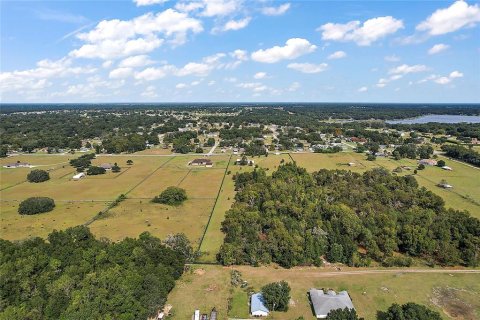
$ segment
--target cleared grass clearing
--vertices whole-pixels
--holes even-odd
[[[377,310],[385,311],[392,303],[399,303],[414,302],[426,305],[442,313],[445,319],[450,319],[446,312],[452,311],[457,297],[451,297],[448,304],[438,304],[436,300],[438,290],[446,288],[454,288],[466,304],[463,308],[471,311],[474,317],[458,317],[454,319],[477,319],[480,315],[480,274],[434,273],[390,273],[345,275],[340,272],[332,276],[332,268],[310,268],[276,269],[272,267],[262,267],[258,268],[243,266],[237,266],[230,268],[218,266],[197,265],[193,267],[203,272],[187,272],[180,280],[175,288],[169,296],[168,303],[172,304],[175,311],[174,319],[185,319],[192,314],[196,308],[200,308],[202,312],[208,311],[215,306],[221,313],[220,319],[225,319],[227,300],[232,297],[232,310],[242,316],[248,312],[248,304],[241,305],[248,299],[246,291],[242,297],[242,290],[236,288],[230,292],[230,279],[229,274],[231,269],[236,269],[242,272],[242,278],[257,290],[266,284],[276,281],[286,280],[292,288],[291,295],[293,301],[288,312],[274,312],[266,319],[280,319],[291,320],[303,315],[307,319],[315,319],[308,300],[307,291],[311,288],[330,288],[337,291],[347,290],[350,295],[359,315],[368,319],[376,319]],[[217,288],[217,291],[208,291],[207,288]],[[420,282],[421,286],[413,285]],[[236,316],[230,312],[229,316]]]
[[[95,216],[96,214],[107,206],[107,202],[56,202],[56,206],[54,210],[50,212],[34,215],[21,215],[17,213],[19,202],[15,201],[1,201],[0,204],[0,238],[11,240],[20,240],[36,236],[45,237],[54,230],[62,230],[71,227],[83,224]]]
[[[379,166],[373,161],[367,161],[364,154],[344,152],[341,152],[332,154],[308,153],[291,153],[292,158],[296,161],[297,165],[306,168],[310,172],[318,171],[319,169],[340,170],[350,170],[354,172],[362,172]],[[350,161],[351,162],[356,164],[353,166],[349,166]]]
[[[220,168],[205,168],[211,170],[191,170],[181,182],[178,186],[186,190],[188,197],[195,198],[216,198],[222,179],[224,175],[224,169]]]
[[[150,199],[159,194],[165,189],[169,186],[177,186],[181,181],[188,173],[189,170],[183,170],[168,168],[163,167],[155,172],[139,185],[132,190],[128,195],[128,197],[133,198],[148,198]]]
[[[212,199],[192,199],[185,201],[183,205],[175,207],[152,203],[149,199],[127,199],[114,208],[109,211],[105,218],[96,220],[89,226],[91,231],[98,237],[105,237],[115,241],[120,240],[126,237],[136,237],[144,231],[147,231],[163,240],[168,234],[185,233],[190,240],[194,245],[198,245],[198,242],[205,228],[214,200]]]
[[[209,313],[214,306],[218,312],[217,319],[227,319],[228,302],[228,298],[230,294],[230,270],[224,267],[209,265],[204,265],[200,266],[192,266],[180,279],[176,281],[175,287],[169,295],[167,303],[173,306],[172,311],[173,315],[169,318],[180,320],[190,319],[195,309],[200,309],[201,313]]]

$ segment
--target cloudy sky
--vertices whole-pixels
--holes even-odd
[[[165,0],[97,1],[7,1],[1,0],[1,36],[0,93],[2,102],[181,102],[236,101],[425,102],[480,102],[480,5],[478,1],[321,1],[219,0],[171,1]]]

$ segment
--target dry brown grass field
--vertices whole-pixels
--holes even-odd
[[[114,208],[109,211],[104,218],[99,219],[90,224],[90,230],[98,237],[105,237],[114,240],[120,240],[126,237],[136,237],[143,232],[147,231],[161,239],[165,239],[168,234],[185,233],[194,245],[198,246],[198,242],[205,228],[214,200],[212,199],[192,199],[185,201],[182,205],[175,207],[159,204],[152,203],[149,199],[127,199]]]
[[[100,211],[106,207],[108,203],[102,202],[61,202],[57,201],[55,209],[50,212],[37,215],[21,215],[17,213],[19,202],[15,201],[0,201],[0,238],[11,240],[20,240],[32,237],[45,237],[54,230],[62,230],[71,227],[84,224],[91,219]]]

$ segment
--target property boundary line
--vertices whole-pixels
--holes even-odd
[[[227,166],[225,169],[221,184],[217,193],[217,195],[208,220],[201,238],[196,252],[198,254],[200,251],[201,246],[203,242],[207,231],[209,226],[219,197],[223,186],[224,182],[226,176],[231,162],[232,154],[231,154],[229,158]]]
[[[149,174],[138,183],[129,190],[124,194],[126,196],[136,188],[144,182],[149,178],[156,172],[161,168],[163,167],[174,158],[172,157],[166,161],[158,166],[154,171]]]

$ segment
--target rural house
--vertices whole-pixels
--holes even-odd
[[[196,166],[200,166],[211,167],[213,166],[213,162],[209,159],[193,159],[189,164],[189,165]]]
[[[112,169],[112,165],[109,163],[104,163],[99,166],[106,170],[110,170]]]
[[[18,161],[14,163],[9,163],[4,165],[3,167],[6,168],[29,168],[33,167],[32,165],[28,163],[25,163]]]
[[[330,311],[337,309],[354,309],[354,307],[350,297],[346,291],[342,291],[337,294],[334,290],[328,290],[325,294],[323,290],[311,288],[309,292],[310,299],[317,319],[325,319]]]
[[[421,159],[420,161],[419,159],[419,164],[427,165],[432,166],[433,166],[437,165],[437,161],[433,159]]]

